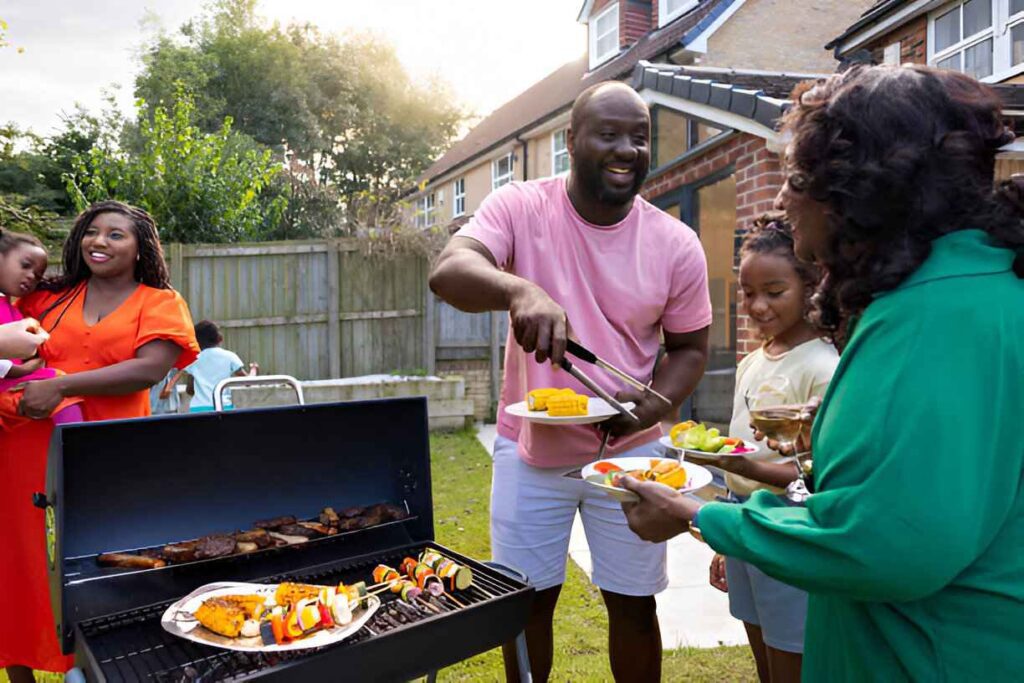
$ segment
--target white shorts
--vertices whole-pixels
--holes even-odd
[[[519,459],[517,442],[498,436],[494,445],[490,526],[493,559],[523,572],[538,591],[564,583],[570,535],[576,512],[580,512],[593,564],[592,580],[601,589],[628,596],[649,596],[660,592],[668,586],[665,544],[643,541],[630,530],[619,503],[578,479],[567,478],[562,475],[577,468],[535,468]],[[651,442],[622,454],[620,456],[656,456],[657,442]]]

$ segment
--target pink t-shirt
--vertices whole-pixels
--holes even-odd
[[[708,327],[712,318],[704,251],[694,231],[638,196],[625,220],[611,226],[595,226],[581,218],[569,200],[564,177],[508,184],[487,197],[469,223],[456,234],[477,240],[489,249],[500,268],[541,286],[566,312],[574,333],[584,346],[638,380],[650,381],[660,343],[660,329],[682,334]],[[547,363],[540,364],[517,345],[510,328],[505,358],[504,377],[498,416],[498,434],[518,442],[521,458],[537,468],[574,466],[592,461],[600,447],[600,433],[592,426],[547,426],[523,421],[504,412],[504,407],[523,400],[529,388],[569,387],[581,393],[592,394],[567,373]],[[613,455],[658,438],[659,426],[610,443],[606,454]],[[580,361],[579,367],[611,395],[627,387],[604,370]]]

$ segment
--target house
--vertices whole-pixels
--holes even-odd
[[[755,216],[770,208],[782,180],[777,160],[780,145],[773,126],[785,107],[785,99],[797,82],[836,70],[836,61],[822,46],[872,4],[872,0],[585,0],[576,19],[588,27],[588,54],[557,70],[490,114],[424,172],[418,189],[409,196],[418,226],[446,225],[453,230],[466,221],[488,193],[506,183],[567,173],[569,166],[566,137],[571,105],[578,94],[594,83],[612,79],[630,81],[652,108],[652,167],[642,195],[697,230],[707,254],[715,318],[708,375],[695,395],[692,410],[699,419],[728,422],[736,359],[756,347],[751,327],[738,312],[735,261],[738,235]],[[468,360],[437,358],[438,370],[452,369],[471,376],[476,370]]]
[[[922,64],[961,71],[995,87],[1006,104],[1005,114],[1013,120],[1018,135],[1024,133],[1024,49],[1024,0],[878,0],[862,16],[826,45],[842,63],[867,62],[879,64]],[[1024,144],[1014,143],[1001,151],[997,158],[997,179],[1006,178],[1015,173],[1024,173]]]

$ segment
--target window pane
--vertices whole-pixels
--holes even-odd
[[[618,21],[618,13],[616,9],[598,18],[596,22],[596,32],[599,37],[603,36],[617,27]]]
[[[934,24],[935,42],[934,52],[939,52],[955,44],[960,41],[960,8],[957,7],[936,19]]]
[[[964,53],[964,73],[968,74],[978,79],[984,78],[991,75],[993,71],[993,40],[990,38],[967,49]]]
[[[956,54],[951,56],[936,63],[936,68],[945,69],[960,71],[960,53]]]
[[[964,29],[963,31],[964,39],[992,26],[992,13],[991,0],[970,0],[963,5],[963,19]]]
[[[1013,66],[1024,62],[1024,24],[1018,24],[1012,28],[1011,32],[1012,46],[1012,60]]]
[[[701,188],[697,191],[695,224],[707,258],[709,291],[713,310],[713,320],[710,331],[710,351],[707,367],[710,372],[704,376],[694,396],[693,407],[699,420],[728,423],[731,417],[736,359],[736,275],[733,267],[736,224],[736,181],[734,175],[715,183]]]
[[[700,144],[722,133],[723,131],[703,123],[698,122],[696,129],[696,140],[695,144]]]
[[[617,51],[618,45],[618,36],[616,31],[598,39],[596,45],[596,51],[598,56],[603,56]]]
[[[668,0],[666,10],[669,15],[677,11],[691,0]]]
[[[1020,12],[1024,12],[1024,0],[1010,0],[1010,15],[1015,14]]]
[[[688,119],[683,115],[673,110],[663,107],[659,107],[655,110],[654,119],[651,163],[653,169],[666,164],[685,153],[688,148],[687,141],[687,131]]]

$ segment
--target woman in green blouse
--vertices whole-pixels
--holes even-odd
[[[625,508],[632,528],[643,538],[657,542],[685,531],[692,520],[715,551],[751,562],[770,575],[810,592],[803,673],[805,681],[928,681],[1017,680],[1024,675],[1024,283],[1024,181],[1015,178],[992,193],[996,150],[1014,138],[1002,125],[998,95],[964,74],[919,67],[860,67],[799,89],[783,124],[792,141],[787,151],[786,182],[776,201],[793,222],[797,255],[818,262],[828,273],[815,298],[818,323],[844,351],[811,433],[817,492],[800,508],[762,490],[744,505],[700,504],[649,483],[625,482],[642,500]]]

